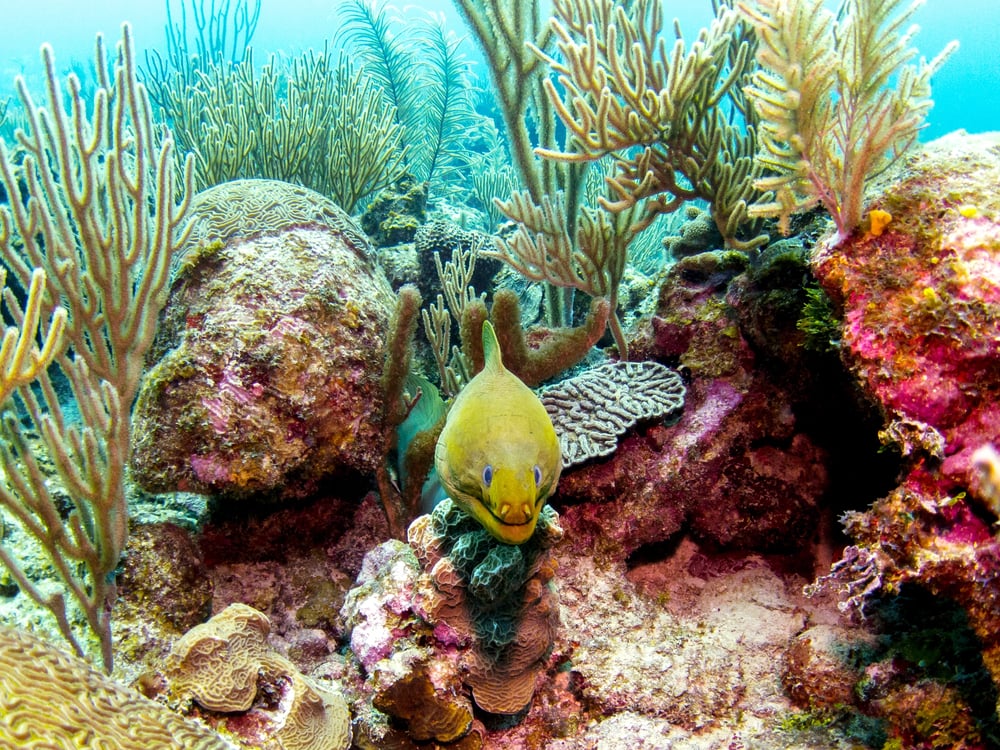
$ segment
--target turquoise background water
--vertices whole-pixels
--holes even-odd
[[[961,127],[973,132],[1000,128],[1000,0],[928,0],[915,17],[922,30],[914,40],[922,55],[933,58],[951,39],[959,39],[961,47],[934,80],[934,105],[924,136],[929,139]],[[71,64],[90,64],[95,34],[100,31],[113,40],[118,37],[121,21],[130,20],[139,49],[164,47],[165,4],[160,0],[0,0],[0,97],[10,90],[14,75],[24,74],[35,89],[40,85],[38,49],[44,41],[53,45],[60,70],[68,70]],[[292,52],[311,47],[320,48],[338,29],[340,0],[263,0],[260,22],[253,44],[259,62],[271,51],[282,50]],[[689,39],[711,16],[709,0],[665,0],[666,13],[678,16]],[[448,27],[465,37],[465,30],[451,2],[422,2],[400,2],[398,7],[417,8],[446,15]],[[476,55],[469,44],[469,56]]]

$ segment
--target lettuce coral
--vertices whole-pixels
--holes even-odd
[[[509,545],[496,541],[454,503],[445,498],[430,515],[422,516],[411,525],[408,539],[424,569],[417,583],[417,607],[427,621],[451,633],[458,642],[471,644],[462,657],[466,684],[471,688],[476,705],[491,713],[516,714],[531,702],[536,677],[550,651],[559,622],[558,598],[550,582],[556,570],[549,551],[562,536],[556,512],[547,506],[542,508],[534,536],[522,545]]]

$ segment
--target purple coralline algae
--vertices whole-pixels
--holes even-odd
[[[743,335],[725,293],[733,278],[744,271],[745,262],[728,253],[707,253],[680,261],[665,275],[656,308],[635,344],[636,352],[650,359],[675,362],[688,379],[683,412],[673,424],[656,423],[624,439],[613,457],[565,471],[554,502],[560,510],[569,543],[623,557],[646,545],[662,542],[688,531],[698,540],[721,548],[784,550],[791,541],[812,535],[818,518],[820,497],[828,485],[824,453],[796,423],[789,393],[756,365],[755,352]]]
[[[409,529],[410,545],[388,541],[367,555],[356,588],[349,593],[343,612],[350,629],[350,648],[367,676],[366,688],[374,708],[405,723],[413,739],[454,742],[473,730],[473,704],[491,714],[518,714],[528,709],[556,639],[559,622],[559,604],[552,582],[556,567],[549,550],[562,536],[553,510],[544,507],[534,536],[523,545],[506,545],[492,538],[480,525],[446,498],[431,514],[417,518]],[[377,738],[388,731],[369,719],[365,732]]]

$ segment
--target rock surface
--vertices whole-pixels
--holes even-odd
[[[180,263],[154,350],[155,362],[144,379],[135,410],[133,467],[137,481],[151,491],[188,490],[235,498],[257,495],[304,496],[326,477],[371,472],[381,458],[381,373],[384,339],[394,299],[382,273],[369,259],[363,236],[337,208],[318,195],[283,183],[243,181],[199,193],[193,236],[201,243],[190,249]],[[229,213],[246,191],[254,195],[252,217],[242,221]]]

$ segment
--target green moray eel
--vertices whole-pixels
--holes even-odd
[[[536,395],[503,365],[498,342],[492,325],[488,321],[483,324],[484,369],[469,381],[457,396],[449,411],[435,449],[435,468],[448,496],[498,540],[508,544],[523,544],[533,535],[540,510],[554,491],[562,468],[560,445],[550,418]]]

